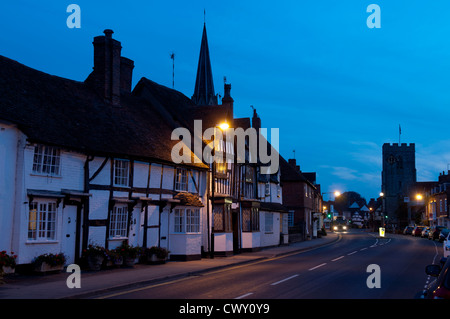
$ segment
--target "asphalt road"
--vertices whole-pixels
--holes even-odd
[[[151,285],[134,287],[112,293],[96,296],[96,298],[115,299],[301,299],[414,299],[419,297],[429,279],[425,273],[425,266],[434,262],[438,263],[442,253],[442,244],[425,239],[409,236],[387,234],[387,238],[377,238],[375,234],[358,231],[343,232],[340,240],[330,245],[303,252],[220,270]],[[379,283],[380,287],[369,288],[367,282],[369,277],[369,283]],[[379,266],[378,271],[368,270],[369,265]]]

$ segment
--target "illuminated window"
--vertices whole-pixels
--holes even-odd
[[[56,202],[52,201],[42,201],[40,200],[31,202],[29,209],[28,232],[28,240],[44,241],[47,240],[56,240],[56,229],[57,207]]]

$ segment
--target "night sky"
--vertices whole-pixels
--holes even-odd
[[[378,196],[381,188],[381,148],[383,143],[399,143],[399,125],[401,125],[401,143],[416,143],[417,181],[437,180],[439,173],[450,168],[450,78],[450,0],[423,1],[375,0],[368,1],[241,1],[21,1],[0,2],[0,54],[47,73],[81,81],[90,74],[93,64],[93,36],[103,35],[103,29],[114,29],[114,38],[122,42],[122,55],[135,61],[133,87],[142,76],[172,88],[172,66],[171,53],[175,52],[175,88],[190,98],[193,94],[204,19],[206,23],[216,93],[223,95],[224,76],[231,85],[236,117],[251,117],[253,105],[261,118],[263,128],[280,128],[280,153],[287,159],[295,157],[303,172],[315,171],[323,192],[338,190],[358,192],[367,199]],[[69,29],[66,24],[68,4],[79,4],[81,11],[81,28]],[[381,28],[368,28],[366,8],[373,2],[381,7]]]

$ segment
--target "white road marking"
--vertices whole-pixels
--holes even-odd
[[[270,285],[274,286],[286,281],[287,281],[296,277],[300,275],[297,274],[292,276],[291,276],[279,281],[273,283]]]
[[[366,250],[368,248],[366,247],[361,249],[359,250],[361,251]]]
[[[345,257],[346,256],[341,256],[339,257],[331,260],[333,261],[333,262],[341,259]]]
[[[323,263],[321,264],[316,266],[309,269],[309,271],[311,271],[323,266],[327,264],[328,263]]]
[[[253,294],[254,293],[247,293],[245,294],[235,298],[233,299],[242,299]]]
[[[358,252],[357,251],[353,251],[353,252],[346,254],[349,256],[354,254]]]

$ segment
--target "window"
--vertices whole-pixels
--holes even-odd
[[[34,150],[33,165],[32,169],[33,173],[51,175],[56,176],[60,176],[60,151],[58,148],[49,146],[41,145],[36,145]]]
[[[273,233],[273,213],[265,213],[265,232],[268,233]]]
[[[242,231],[246,231],[250,232],[255,231],[259,231],[259,209],[255,207],[251,207],[253,208],[243,208],[242,211]]]
[[[174,218],[175,219],[174,224],[174,232],[180,232],[178,233],[184,232],[184,209],[175,209],[175,213]]]
[[[231,204],[216,204],[213,211],[214,215],[213,217],[214,227],[214,231],[217,232],[230,232],[231,230]]]
[[[289,227],[293,227],[294,225],[294,213],[296,212],[292,211],[289,211],[288,216],[288,225]]]
[[[199,209],[192,209],[189,208],[185,209],[175,209],[174,216],[174,232],[181,233],[187,232],[188,233],[196,233],[200,232],[200,213]]]
[[[114,206],[114,207],[111,213],[110,220],[109,237],[112,238],[123,238],[127,236],[128,214],[128,207],[125,205],[121,206]]]
[[[114,185],[119,186],[129,186],[128,182],[129,176],[129,161],[123,160],[114,160]]]
[[[216,173],[223,175],[226,175],[227,173],[228,168],[228,164],[224,162],[222,163],[220,163],[216,162],[215,165],[216,169]]]
[[[28,240],[37,240],[35,241],[56,240],[56,217],[57,207],[56,202],[52,201],[34,201],[30,203],[29,210],[28,233]]]
[[[187,170],[183,168],[178,168],[176,169],[175,186],[175,190],[178,191],[188,191],[188,179]]]
[[[257,208],[243,208],[242,213],[242,230],[247,232],[258,231],[260,230],[259,221],[259,209]]]

